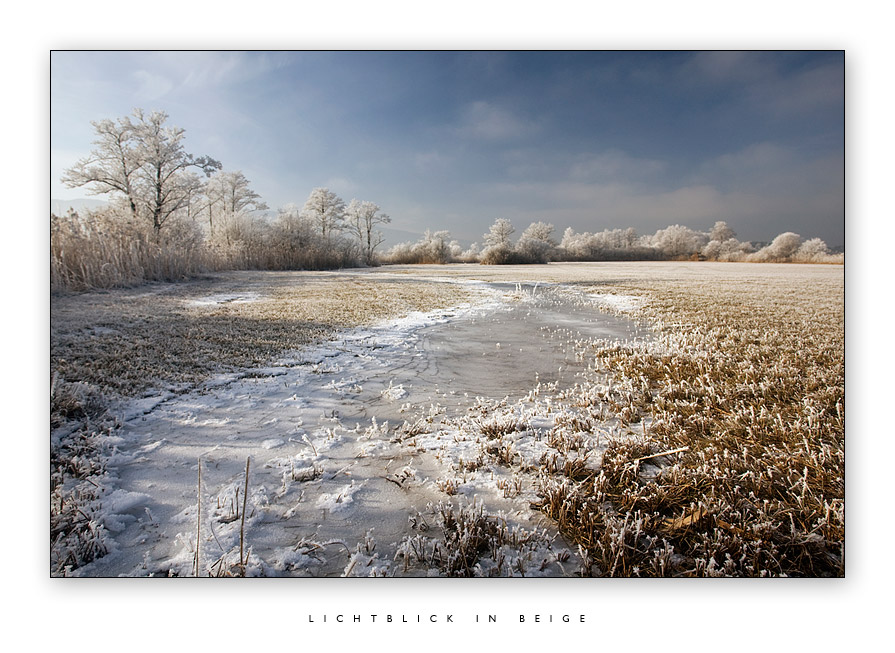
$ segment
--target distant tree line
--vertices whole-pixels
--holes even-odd
[[[532,222],[514,243],[512,236],[516,231],[510,220],[502,218],[495,221],[483,238],[483,247],[476,243],[464,250],[446,231],[428,232],[417,242],[397,245],[383,255],[381,261],[389,264],[418,263],[478,262],[484,264],[519,264],[567,261],[697,260],[743,262],[842,263],[845,255],[831,252],[820,238],[804,240],[797,234],[790,232],[780,234],[768,245],[756,248],[751,243],[738,241],[735,233],[724,221],[718,221],[709,232],[695,231],[682,225],[672,225],[653,234],[640,236],[633,228],[606,230],[594,233],[577,233],[570,228],[566,229],[561,240],[554,238],[554,225],[543,222]]]
[[[108,194],[111,203],[103,209],[51,216],[51,289],[66,290],[132,285],[151,280],[176,280],[204,271],[231,269],[331,269],[364,265],[466,262],[489,264],[546,263],[552,261],[676,260],[841,263],[844,255],[831,253],[824,242],[816,238],[804,241],[795,233],[782,233],[764,248],[740,241],[725,222],[717,222],[709,232],[699,232],[677,224],[640,237],[632,228],[577,233],[569,227],[557,241],[552,223],[533,222],[514,240],[515,228],[507,218],[496,219],[479,244],[464,248],[445,231],[427,231],[419,241],[399,244],[382,254],[379,250],[384,238],[378,227],[392,220],[375,202],[353,199],[347,204],[328,188],[314,188],[302,207],[292,204],[279,208],[274,216],[242,172],[225,170],[220,162],[208,156],[196,156],[184,151],[184,129],[168,126],[165,112],[136,109],[131,117],[93,122],[96,137],[91,154],[68,169],[61,180],[70,188],[85,187],[93,194]]]

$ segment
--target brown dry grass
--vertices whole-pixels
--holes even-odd
[[[195,383],[214,373],[267,364],[279,354],[331,336],[337,330],[375,323],[388,318],[455,305],[469,299],[468,291],[455,285],[372,278],[364,275],[349,276],[333,273],[283,272],[235,272],[210,275],[198,280],[176,284],[156,284],[128,290],[95,291],[77,295],[51,297],[51,373],[68,382],[84,382],[124,396],[135,396],[150,388],[178,386]],[[229,293],[242,294],[258,293],[257,301],[203,306],[192,303],[204,297]]]
[[[544,510],[587,551],[595,573],[609,575],[844,576],[844,291],[842,275],[795,269],[770,274],[750,269],[751,278],[708,278],[683,283],[674,279],[631,280],[624,291],[649,299],[640,313],[662,335],[658,347],[595,347],[591,354],[619,381],[609,399],[610,410],[625,423],[646,419],[646,437],[617,437],[604,453],[600,471],[583,481],[543,478]],[[637,458],[686,447],[686,451],[650,460],[660,469],[645,475]]]

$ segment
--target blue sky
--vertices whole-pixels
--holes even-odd
[[[51,55],[51,197],[62,199],[91,197],[82,189],[64,189],[58,180],[64,169],[89,152],[93,136],[90,121],[127,115],[136,107],[167,111],[170,123],[186,129],[186,151],[214,156],[229,170],[242,170],[271,208],[303,203],[312,188],[325,185],[345,199],[373,200],[393,218],[392,228],[414,232],[444,228],[463,241],[478,241],[496,217],[510,218],[519,232],[536,219],[584,232],[630,226],[645,234],[675,223],[702,230],[723,219],[745,240],[768,240],[786,230],[841,246],[844,238],[844,55],[840,52],[182,52],[56,52]]]

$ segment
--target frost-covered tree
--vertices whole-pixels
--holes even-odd
[[[726,242],[736,237],[735,232],[729,227],[725,221],[717,221],[709,232],[710,241]]]
[[[474,263],[480,261],[481,255],[481,250],[478,242],[473,242],[467,250],[463,250],[458,254],[453,256],[457,261],[465,263]]]
[[[221,163],[206,156],[198,157],[186,153],[183,148],[184,129],[176,127],[168,127],[164,124],[168,117],[165,112],[156,111],[146,115],[139,109],[133,112],[138,121],[136,125],[137,137],[137,155],[142,164],[138,172],[138,176],[147,211],[150,216],[154,231],[158,233],[170,217],[187,204],[192,193],[196,191],[199,184],[199,176],[188,173],[190,168],[196,167],[208,176],[221,168]]]
[[[523,231],[516,246],[516,250],[524,261],[535,263],[544,263],[548,261],[552,252],[558,243],[554,237],[554,225],[543,222],[535,222]]]
[[[707,260],[728,261],[741,261],[754,250],[749,243],[743,243],[732,237],[725,241],[712,240],[702,249],[702,254]]]
[[[451,240],[448,246],[451,261],[457,261],[461,259],[464,253],[464,249],[458,240]]]
[[[455,241],[451,241],[450,233],[446,231],[438,231],[434,232],[427,230],[421,239],[415,243],[407,242],[396,245],[387,252],[384,257],[385,262],[393,264],[439,264],[451,262]]]
[[[450,232],[445,230],[435,231],[426,230],[422,240],[420,243],[424,258],[426,262],[437,263],[448,263],[451,259],[451,249],[450,245],[451,239]]]
[[[89,193],[94,195],[109,194],[122,196],[125,200],[132,217],[137,219],[137,203],[138,199],[136,186],[137,174],[141,164],[135,152],[137,134],[129,116],[116,121],[104,120],[91,122],[97,137],[93,142],[94,148],[88,157],[81,159],[73,166],[65,171],[61,179],[62,183],[70,188],[86,186]]]
[[[677,258],[688,257],[700,252],[709,241],[707,234],[696,232],[682,225],[672,225],[666,228],[658,230],[650,240],[650,245],[669,258]]]
[[[310,219],[303,215],[299,207],[294,204],[289,204],[278,209],[277,215],[271,226],[270,250],[276,262],[275,267],[286,268],[301,267],[297,264],[313,249],[318,246],[317,240],[321,237],[315,232],[315,226]]]
[[[503,218],[499,218],[491,226],[488,233],[484,234],[483,238],[485,247],[482,253],[481,262],[484,264],[506,264],[511,262],[514,256],[514,249],[510,239],[515,230],[510,220]]]
[[[248,180],[242,172],[238,171],[222,171],[212,177],[206,185],[206,193],[222,206],[223,210],[232,213],[252,212],[265,210],[269,208],[258,193],[251,189]]]
[[[813,263],[818,263],[839,262],[839,258],[831,254],[825,242],[819,238],[813,238],[803,242],[793,256],[793,260],[798,262]]]
[[[750,243],[742,243],[737,240],[735,232],[723,221],[717,221],[709,232],[709,242],[702,248],[701,255],[708,260],[729,261],[740,261],[745,259],[746,255],[754,251]]]
[[[750,260],[760,262],[789,262],[801,245],[801,236],[792,232],[786,232],[779,235],[767,246],[761,249],[750,256]]]
[[[354,267],[362,263],[357,242],[330,232],[325,239],[319,231],[316,222],[293,203],[279,209],[278,214],[270,226],[266,243],[266,265],[273,269],[313,269],[317,270],[350,267]]]
[[[303,207],[302,213],[316,224],[320,234],[325,239],[330,238],[334,232],[341,231],[344,225],[345,215],[345,205],[343,200],[327,188],[320,187],[313,189]]]
[[[561,260],[611,260],[641,258],[655,258],[655,250],[649,249],[649,245],[641,246],[635,229],[631,228],[623,229],[609,229],[595,233],[576,233],[572,228],[566,228],[556,254]]]
[[[296,252],[307,246],[312,242],[314,235],[314,226],[308,218],[302,214],[299,208],[294,204],[289,204],[279,209],[273,224],[275,239],[280,242],[291,252]]]
[[[486,247],[506,247],[510,245],[510,239],[515,230],[510,220],[503,218],[499,218],[493,223],[488,232],[484,235],[483,239]]]
[[[201,187],[200,177],[190,171],[194,168],[209,176],[222,165],[208,156],[197,157],[187,153],[183,148],[184,129],[165,125],[169,115],[159,110],[147,114],[141,109],[135,109],[132,117],[124,117],[115,122],[107,120],[92,123],[97,134],[92,153],[66,171],[61,181],[69,187],[89,186],[92,193],[123,196],[133,218],[148,221],[157,237],[170,218],[185,209]]]
[[[345,212],[348,231],[356,238],[363,255],[364,261],[368,266],[373,262],[375,249],[385,240],[381,232],[375,230],[375,225],[390,223],[392,218],[382,212],[379,206],[372,202],[352,199]]]
[[[204,190],[204,202],[201,208],[201,214],[207,217],[210,233],[214,235],[215,221],[222,222],[230,219],[234,216],[245,215],[268,209],[267,203],[263,202],[259,194],[250,188],[248,180],[241,171],[218,172],[206,182]]]
[[[265,221],[247,213],[229,213],[216,228],[215,243],[226,248],[233,248],[243,253],[252,248],[260,248],[263,244],[270,225]]]

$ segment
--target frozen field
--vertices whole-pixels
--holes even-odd
[[[66,565],[62,537],[54,551],[61,573],[90,576],[146,575],[377,576],[410,575],[557,576],[608,572],[578,525],[570,527],[555,512],[575,483],[590,482],[601,470],[604,454],[627,446],[643,483],[679,458],[653,455],[690,446],[650,446],[651,431],[671,421],[640,395],[661,396],[653,378],[636,377],[621,363],[640,356],[668,362],[692,348],[714,327],[680,297],[702,297],[723,312],[727,303],[761,302],[793,321],[805,293],[816,293],[815,316],[834,309],[841,298],[842,267],[663,263],[659,264],[576,264],[520,267],[418,266],[328,274],[312,294],[321,274],[271,275],[270,287],[262,274],[233,274],[183,290],[155,287],[183,341],[174,348],[192,374],[142,388],[113,407],[121,425],[92,448],[104,463],[92,474],[68,475],[51,497],[64,505],[87,481],[96,489],[85,495],[94,535],[104,554],[84,565]],[[235,366],[220,351],[210,352],[208,364],[190,358],[205,353],[210,335],[230,327],[264,334],[288,322],[300,339],[288,348],[290,329],[276,330],[267,360]],[[78,325],[78,302],[98,302],[95,296],[58,299],[58,342],[74,343],[86,332],[107,345],[137,338],[113,320]],[[317,321],[296,313],[298,304],[333,288],[361,287],[357,295],[320,307]],[[153,293],[144,291],[126,321],[132,327],[152,320]],[[382,302],[384,306],[342,319],[350,329],[337,329],[348,305]],[[146,370],[179,365],[147,353]],[[65,423],[52,433],[58,447],[72,437]],[[698,506],[679,514],[695,523],[705,515]],[[238,361],[259,360],[241,348],[233,354]],[[64,359],[70,374],[86,363]],[[78,357],[91,350],[67,345]],[[163,346],[165,321],[157,324]],[[315,332],[296,327],[313,323]]]

